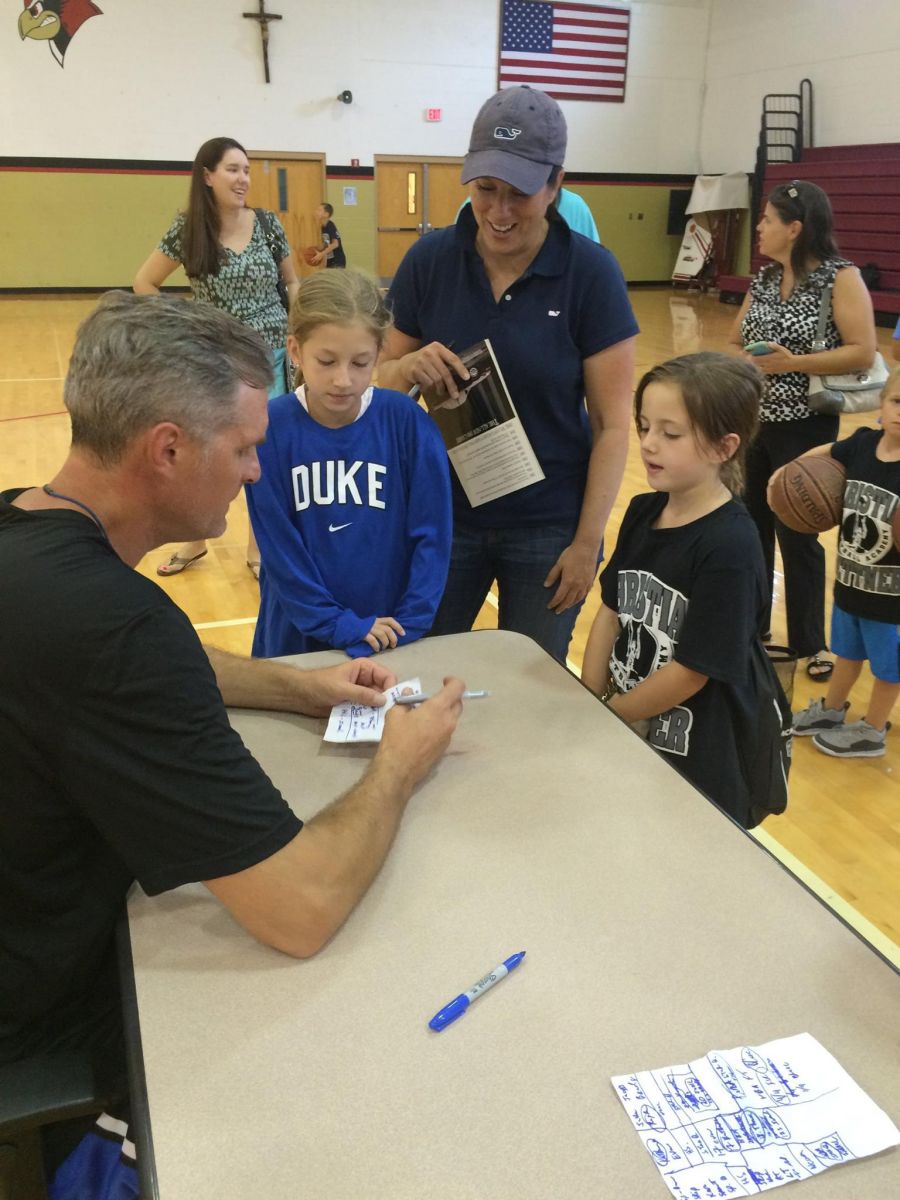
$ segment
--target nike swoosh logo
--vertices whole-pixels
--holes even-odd
[[[330,533],[336,532],[343,529],[348,527],[353,522],[349,522],[344,524],[339,525],[335,525],[329,524],[328,528]]]

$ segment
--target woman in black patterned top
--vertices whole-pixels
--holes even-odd
[[[788,641],[807,662],[807,673],[814,679],[828,679],[834,666],[825,656],[824,607],[825,585],[824,552],[815,535],[794,532],[776,519],[766,503],[766,482],[779,467],[817,446],[836,440],[840,418],[813,413],[808,404],[810,374],[838,374],[870,367],[877,347],[871,299],[856,267],[841,257],[833,236],[832,209],[827,195],[811,182],[795,181],[772,190],[757,229],[760,254],[773,260],[757,274],[735,322],[730,340],[738,349],[753,343],[768,343],[770,351],[751,358],[767,377],[767,390],[760,407],[760,432],[750,450],[744,499],[760,533],[769,577],[770,618],[776,536],[781,552],[784,572]],[[822,293],[833,282],[832,309],[825,331],[825,350],[813,352]]]
[[[246,198],[250,182],[248,157],[242,146],[233,139],[220,137],[205,142],[198,152],[193,164],[188,209],[179,215],[138,272],[133,285],[137,294],[158,293],[163,282],[182,264],[196,300],[223,309],[258,332],[270,348],[275,379],[269,395],[281,395],[287,390],[285,367],[287,315],[279,293],[279,282],[283,283],[291,300],[299,285],[285,233],[276,214],[247,207]],[[194,542],[183,545],[156,570],[166,576],[178,573],[207,554],[206,542]],[[251,532],[247,555],[248,566],[258,578],[260,556]]]

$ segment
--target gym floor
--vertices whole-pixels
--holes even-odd
[[[885,757],[842,761],[821,756],[807,739],[795,739],[789,810],[783,817],[769,818],[755,836],[882,952],[900,966],[900,726],[900,714],[895,714],[896,729],[888,737]],[[96,303],[96,295],[0,297],[0,488],[44,483],[53,476],[68,449],[69,427],[62,401],[62,384],[77,325]],[[164,581],[155,575],[155,565],[176,547],[163,547],[140,563],[139,569],[157,582],[184,608],[203,640],[241,654],[249,651],[258,603],[258,587],[246,564],[247,516],[243,494],[233,502],[225,535],[211,542],[209,555],[182,575]],[[703,349],[723,349],[737,309],[719,303],[717,297],[662,288],[632,289],[631,298],[641,327],[636,378],[654,364],[673,355]],[[612,545],[629,498],[648,489],[634,438],[621,491],[607,531],[607,544]],[[595,587],[584,607],[570,649],[570,666],[577,672],[600,593]],[[793,706],[798,709],[825,689],[797,673]],[[869,694],[872,679],[866,667],[851,697],[851,714],[859,714]],[[785,628],[780,575],[776,575],[775,642],[784,642]],[[828,562],[829,611],[836,538],[835,531],[823,536]],[[876,414],[845,418],[840,433],[844,437],[859,425],[873,424]],[[488,601],[479,617],[478,626],[496,626],[496,608]],[[891,331],[879,329],[879,347],[890,357]]]

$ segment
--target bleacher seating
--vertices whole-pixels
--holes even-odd
[[[836,240],[842,254],[860,268],[871,263],[878,267],[880,279],[872,291],[873,306],[884,323],[893,323],[891,319],[900,313],[900,143],[821,147],[805,150],[797,163],[771,163],[767,166],[763,190],[764,197],[777,185],[797,178],[816,183],[828,193],[834,211]],[[742,297],[749,287],[750,278],[743,276],[719,276],[720,299],[731,302]],[[755,236],[751,267],[754,275],[764,261],[755,251]]]

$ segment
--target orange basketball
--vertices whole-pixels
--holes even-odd
[[[842,513],[843,496],[846,474],[843,466],[829,455],[800,456],[787,464],[779,474],[770,490],[769,503],[773,512],[788,527],[801,533],[818,533],[832,528],[839,523]]]
[[[307,246],[303,252],[303,258],[308,265],[314,265],[317,256],[319,252],[318,246]]]

